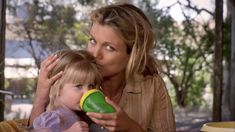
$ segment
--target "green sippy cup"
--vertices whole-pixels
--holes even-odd
[[[111,113],[115,112],[115,110],[112,105],[108,104],[105,100],[105,97],[103,93],[99,90],[95,89],[90,89],[92,90],[89,90],[85,93],[83,95],[80,100],[80,108],[85,112],[89,112],[106,113]]]

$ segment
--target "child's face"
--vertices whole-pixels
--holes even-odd
[[[80,103],[80,98],[81,100],[82,95],[90,89],[94,89],[96,86],[97,85],[90,83],[92,84],[77,84],[69,83],[65,83],[63,87],[60,92],[60,95],[58,97],[61,104],[61,105],[65,105],[67,107],[72,110],[81,110],[79,103]]]

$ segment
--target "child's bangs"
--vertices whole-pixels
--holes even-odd
[[[88,62],[87,63],[85,62],[79,62],[81,63],[76,63],[76,64],[71,66],[70,68],[69,66],[65,74],[66,78],[66,81],[76,84],[77,83],[84,83],[82,84],[89,83],[101,83],[101,80],[98,72],[94,64],[93,66],[92,63]]]

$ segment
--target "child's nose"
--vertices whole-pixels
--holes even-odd
[[[88,91],[90,89],[87,87],[86,86],[83,90],[84,93]]]

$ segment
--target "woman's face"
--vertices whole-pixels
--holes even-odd
[[[101,25],[97,23],[94,23],[91,28],[90,33],[90,40],[88,44],[87,50],[94,56],[98,65],[99,70],[103,76],[104,77],[111,77],[117,75],[125,73],[125,69],[129,60],[129,54],[127,54],[127,47],[124,42],[118,35],[112,27],[105,25]]]

